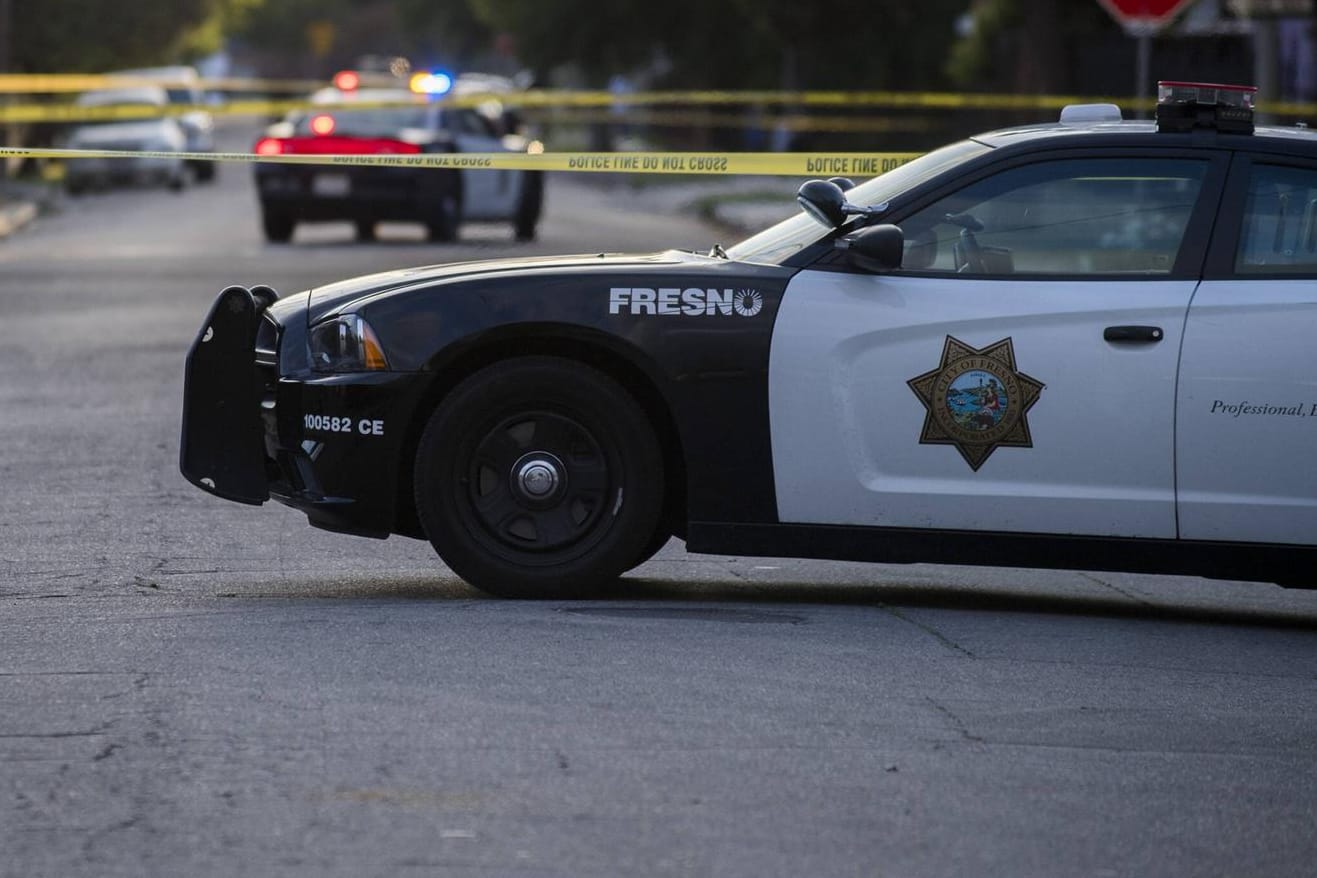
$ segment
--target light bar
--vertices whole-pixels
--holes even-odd
[[[1208,83],[1160,81],[1158,85],[1158,99],[1156,117],[1159,132],[1184,132],[1199,128],[1235,133],[1253,133],[1253,118],[1257,87]]]
[[[448,93],[453,85],[453,79],[449,74],[441,71],[418,72],[409,79],[409,87],[412,93],[430,95],[442,95]]]

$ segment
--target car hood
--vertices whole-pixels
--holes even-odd
[[[461,281],[568,272],[581,274],[696,265],[705,267],[726,261],[679,251],[641,255],[607,254],[485,260],[404,269],[354,278],[310,290],[308,319],[312,324],[331,315],[353,311],[386,294],[419,288],[439,287]]]

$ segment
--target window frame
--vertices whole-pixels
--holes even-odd
[[[1019,152],[999,159],[948,180],[939,181],[879,221],[898,225],[935,203],[987,178],[1020,167],[1056,161],[1103,159],[1197,160],[1206,163],[1198,201],[1190,215],[1176,260],[1169,272],[1158,274],[1120,272],[1070,273],[1003,273],[957,274],[940,271],[897,269],[884,277],[923,277],[970,280],[1007,280],[1015,282],[1075,282],[1092,281],[1142,283],[1172,280],[1198,279],[1202,276],[1229,164],[1229,152],[1216,148],[1157,147],[1150,145],[1059,148]],[[818,269],[856,273],[866,272],[825,255]]]
[[[1236,260],[1242,240],[1249,186],[1255,166],[1267,166],[1309,171],[1317,175],[1317,158],[1274,152],[1237,152],[1232,159],[1224,189],[1220,214],[1222,218],[1214,232],[1203,276],[1203,280],[1317,280],[1317,264],[1312,271],[1240,272],[1236,271]]]

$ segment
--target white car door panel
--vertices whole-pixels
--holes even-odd
[[[1312,457],[1317,445],[1317,351],[1312,342],[1312,327],[1317,326],[1317,281],[1206,281],[1194,299],[1186,329],[1177,412],[1180,528],[1184,539],[1317,544],[1317,466]]]
[[[1243,203],[1239,241],[1225,279],[1205,281],[1193,299],[1186,326],[1177,404],[1177,458],[1180,532],[1187,539],[1317,545],[1317,466],[1312,459],[1317,443],[1317,348],[1313,343],[1313,326],[1317,324],[1317,166],[1283,165],[1270,158],[1240,159],[1231,175]]]
[[[1154,537],[1175,537],[1172,440],[1176,358],[1185,312],[1194,287],[1193,281],[1006,281],[859,275],[805,270],[790,283],[778,315],[770,357],[770,414],[780,520],[787,522]],[[1022,419],[1028,431],[990,449],[976,471],[958,449],[954,428],[933,431],[940,444],[921,442],[930,410],[908,382],[941,366],[949,337],[981,351],[1009,339],[1017,372],[1044,385]],[[1107,326],[1159,326],[1165,336],[1155,343],[1114,343],[1103,340]]]
[[[508,170],[464,169],[462,173],[463,187],[463,218],[480,221],[507,220],[513,217],[516,205],[518,172]],[[449,118],[457,131],[455,139],[461,153],[497,153],[509,151],[498,134],[488,127],[487,123],[477,112],[457,110],[450,113]]]

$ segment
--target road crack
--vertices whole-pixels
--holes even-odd
[[[919,629],[950,649],[964,656],[971,658],[978,658],[973,652],[959,644],[934,627],[911,617],[907,615],[897,608],[889,605],[881,605],[882,609],[904,622]]]
[[[963,740],[973,743],[980,744],[986,743],[983,738],[972,733],[962,719],[948,707],[930,696],[925,696],[926,701],[931,705],[945,718],[949,721],[955,731],[960,735]]]

